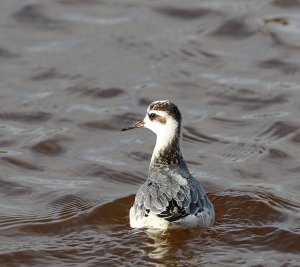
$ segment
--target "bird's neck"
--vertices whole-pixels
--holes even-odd
[[[157,134],[156,144],[152,155],[150,166],[150,168],[159,166],[174,165],[180,165],[183,160],[181,150],[182,134],[182,130],[180,126],[170,132],[165,132]]]

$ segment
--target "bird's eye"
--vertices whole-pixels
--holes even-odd
[[[150,119],[151,120],[155,119],[158,115],[154,113],[152,113],[148,115]]]

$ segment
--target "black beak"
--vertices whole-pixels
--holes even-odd
[[[124,131],[137,128],[143,128],[144,126],[144,121],[139,121],[137,122],[132,124],[127,127],[126,127],[120,130],[123,131]]]

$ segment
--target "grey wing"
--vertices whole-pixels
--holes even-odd
[[[204,189],[198,181],[192,177],[188,180],[188,181],[190,192],[190,198],[189,203],[187,203],[186,209],[189,214],[191,214],[195,215],[199,212],[203,211],[204,209],[210,205]]]
[[[172,222],[185,217],[190,214],[196,215],[199,212],[203,210],[208,201],[204,190],[198,181],[191,177],[191,179],[186,179],[187,183],[183,185],[179,185],[175,183],[172,183],[172,180],[165,180],[162,182],[145,182],[137,193],[135,203],[136,208],[141,211],[143,216],[147,216],[150,211],[160,217]]]
[[[168,201],[172,199],[168,193],[161,190],[159,184],[146,181],[148,182],[144,183],[138,191],[135,198],[135,209],[140,212],[141,212],[143,216],[147,216],[150,211],[155,214],[158,214],[165,210],[165,209],[168,205]]]

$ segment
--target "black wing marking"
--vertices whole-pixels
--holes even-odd
[[[168,221],[171,222],[173,222],[183,218],[189,215],[184,208],[179,206],[177,202],[173,199],[170,199],[172,200],[168,202],[168,205],[164,211],[157,215],[158,217],[163,218]]]

